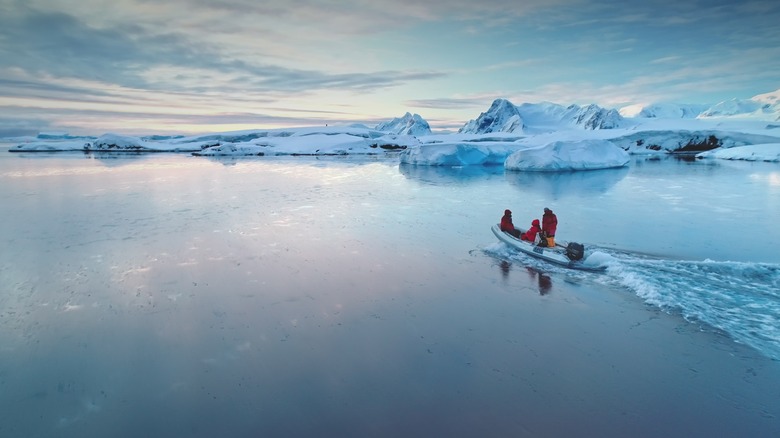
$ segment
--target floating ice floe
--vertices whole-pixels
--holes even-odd
[[[732,160],[780,162],[780,143],[771,143],[769,144],[759,144],[726,148],[721,148],[697,154],[696,158],[711,158]]]

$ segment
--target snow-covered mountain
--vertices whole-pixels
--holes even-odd
[[[524,121],[517,107],[505,99],[495,99],[488,111],[481,113],[477,119],[468,122],[457,132],[471,134],[482,134],[499,132],[516,133],[522,133],[524,128]]]
[[[780,121],[780,89],[773,92],[757,95],[749,99],[733,99],[715,104],[694,104],[654,103],[647,105],[633,105],[624,107],[619,110],[603,108],[595,104],[583,106],[575,105],[564,106],[550,102],[514,104],[506,99],[496,99],[487,111],[480,114],[478,118],[468,121],[458,132],[464,134],[512,133],[532,135],[548,132],[573,129],[598,130],[626,127],[627,123],[626,119],[743,119],[767,121]]]
[[[775,106],[780,104],[780,89],[771,92],[762,94],[754,96],[751,100],[753,100],[767,104]]]
[[[711,106],[704,104],[684,104],[662,103],[656,103],[644,106],[642,105],[633,105],[621,108],[619,112],[623,117],[630,118],[663,118],[668,119],[672,118],[681,119],[694,119]]]
[[[618,128],[623,121],[623,117],[615,109],[604,109],[595,104],[591,104],[585,107],[581,107],[573,105],[567,108],[575,119],[575,125],[580,126],[586,129],[594,130],[599,129],[611,129]]]
[[[738,117],[751,118],[776,121],[780,120],[780,102],[777,97],[780,91],[777,92],[756,96],[750,99],[733,99],[716,104],[701,113],[699,117],[703,118],[714,117]]]
[[[701,113],[698,117],[726,117],[752,114],[760,110],[763,105],[759,102],[749,99],[738,99],[734,98],[714,105]]]
[[[400,118],[395,118],[388,122],[382,123],[376,126],[376,130],[398,135],[427,135],[431,134],[431,129],[427,121],[424,120],[420,115],[416,114],[413,115],[408,112]]]
[[[548,102],[544,102],[536,104],[526,103],[517,106],[505,99],[496,99],[486,113],[481,113],[479,117],[466,123],[458,132],[465,134],[482,134],[498,132],[519,133],[525,133],[530,134],[576,128],[592,130],[599,129],[611,129],[619,127],[623,121],[623,117],[614,109],[605,109],[593,104],[583,107],[576,105],[564,106]]]
[[[690,104],[656,103],[648,105],[633,105],[622,108],[618,111],[623,117],[640,118],[664,118],[669,119],[678,118],[740,118],[773,121],[780,121],[780,89],[776,91],[755,96],[749,99],[732,99],[714,104]]]

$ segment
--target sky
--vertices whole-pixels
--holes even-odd
[[[57,131],[80,135],[98,135],[108,132],[131,134],[192,134],[223,131],[362,123],[372,127],[408,112],[422,115],[434,130],[456,130],[488,109],[493,99],[504,98],[516,103],[596,104],[609,108],[654,103],[712,104],[734,98],[746,98],[780,89],[780,1],[663,0],[630,1],[536,0],[269,0],[0,0],[0,137]]]

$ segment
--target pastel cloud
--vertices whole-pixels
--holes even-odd
[[[80,111],[104,111],[120,126],[124,115],[146,114],[150,130],[176,130],[170,114],[224,122],[230,115],[254,114],[258,117],[236,117],[236,124],[267,123],[315,124],[385,120],[412,110],[450,127],[474,117],[496,97],[567,103],[629,103],[657,99],[698,102],[748,96],[777,89],[780,84],[780,9],[776,2],[677,1],[659,0],[644,2],[564,0],[411,1],[313,0],[264,1],[240,0],[119,0],[111,3],[100,0],[0,0],[0,95],[9,97],[0,104],[0,134],[28,126],[61,125],[67,119],[72,129],[90,131],[110,128],[111,124],[80,123],[72,116]],[[313,116],[296,119],[297,112]]]

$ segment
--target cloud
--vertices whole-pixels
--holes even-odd
[[[654,59],[649,62],[651,64],[658,64],[675,63],[684,59],[680,56],[668,56],[666,57],[665,57]]]
[[[15,14],[5,14],[0,19],[0,26],[6,40],[14,44],[0,44],[0,67],[16,67],[32,73],[45,73],[52,76],[82,78],[115,83],[124,87],[155,90],[169,90],[188,91],[179,78],[157,78],[150,80],[149,71],[158,68],[172,67],[182,71],[201,71],[200,85],[190,91],[203,92],[225,86],[222,76],[243,75],[247,80],[240,85],[256,92],[271,91],[300,92],[337,87],[358,92],[397,86],[406,82],[436,79],[444,76],[443,72],[387,70],[375,72],[332,73],[315,69],[299,69],[258,62],[254,59],[235,59],[224,56],[218,48],[196,44],[184,34],[157,28],[154,34],[141,25],[121,23],[98,27],[67,13],[41,11],[29,8],[23,8]]]
[[[66,85],[60,84],[53,81],[42,81],[30,79],[26,80],[0,77],[0,89],[4,90],[3,94],[7,97],[23,97],[27,98],[34,97],[53,99],[74,99],[86,102],[93,100],[84,96],[100,97],[111,96],[111,94],[97,89]]]
[[[484,107],[486,103],[489,104],[493,98],[482,96],[477,97],[465,98],[445,98],[427,99],[409,100],[405,102],[409,107],[454,110],[478,108]]]
[[[191,114],[181,113],[162,113],[154,111],[128,110],[94,109],[76,109],[62,108],[54,110],[43,107],[26,107],[6,106],[13,111],[14,117],[0,116],[0,137],[31,135],[50,129],[64,130],[75,133],[83,133],[84,124],[89,123],[91,135],[109,132],[139,132],[139,128],[150,125],[176,127],[167,130],[155,129],[151,131],[182,134],[182,127],[211,126],[210,131],[219,131],[231,126],[241,129],[259,126],[312,126],[323,125],[329,122],[328,112],[298,112],[293,116],[283,116],[261,113],[235,112],[218,112]],[[125,120],[119,127],[115,120]]]
[[[7,117],[0,115],[0,138],[6,137],[29,136],[34,136],[39,132],[46,129],[50,126],[50,122],[44,118],[32,118],[24,117],[20,118],[17,114],[12,117]]]
[[[385,111],[404,112],[404,105],[431,111],[423,117],[440,120],[451,114],[467,120],[499,96],[513,100],[603,104],[633,98],[646,102],[651,97],[675,98],[672,93],[701,100],[716,94],[751,89],[755,94],[777,88],[780,4],[769,1],[730,2],[725,0],[655,0],[646,2],[563,0],[535,0],[519,2],[504,0],[433,0],[424,2],[408,0],[167,0],[163,2],[148,0],[0,0],[0,95],[6,97],[0,109],[8,118],[17,108],[50,107],[49,124],[79,122],[70,116],[80,110],[105,111],[108,117],[148,115],[166,121],[184,120],[199,113],[211,120],[228,120],[214,114],[234,115],[241,120],[253,119],[246,114],[263,113],[257,120],[285,123],[299,104],[302,124],[328,118],[332,108],[349,108],[342,120],[375,119]]]
[[[17,67],[34,74],[46,73],[55,76],[111,80],[126,86],[141,87],[145,85],[137,73],[147,65],[162,62],[193,64],[199,54],[181,40],[172,35],[146,35],[140,27],[130,24],[120,24],[110,28],[100,28],[92,26],[67,13],[39,11],[21,7],[15,14],[4,14],[0,17],[3,39],[13,44],[0,44],[0,67]]]
[[[333,29],[333,24],[344,23],[354,24],[346,28],[335,28],[339,32],[348,32],[364,27],[368,28],[374,25],[399,24],[399,20],[418,21],[437,21],[443,19],[469,20],[491,18],[524,16],[531,13],[564,6],[569,7],[588,3],[583,0],[525,0],[521,2],[502,0],[484,0],[476,3],[471,0],[431,0],[427,1],[411,0],[342,0],[338,1],[318,0],[268,0],[261,2],[253,0],[180,0],[167,3],[178,4],[177,8],[198,11],[202,13],[208,11],[212,16],[216,15],[235,16],[235,14],[257,18],[264,17],[291,22],[297,20],[309,23],[322,22],[326,28]]]

